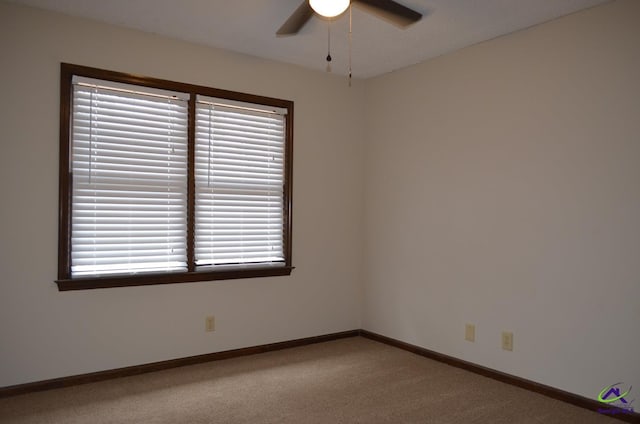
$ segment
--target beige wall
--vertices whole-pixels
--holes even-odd
[[[0,191],[3,205],[0,209],[0,387],[32,381],[354,329],[360,327],[363,154],[363,84],[357,80],[350,90],[344,78],[92,22],[10,5],[0,1],[1,113]],[[59,67],[60,61],[293,100],[295,104],[293,265],[297,267],[290,277],[69,292],[58,292],[53,281],[56,277],[57,239]],[[213,334],[204,332],[204,317],[214,313],[217,327]]]
[[[359,327],[592,398],[603,386],[621,381],[640,386],[640,189],[640,24],[640,1],[618,1],[462,50],[413,67],[346,88],[344,78],[91,22],[0,3],[0,53],[2,57],[1,101],[0,212],[0,387],[9,385],[346,330]],[[294,273],[289,277],[58,293],[56,289],[58,77],[61,61],[294,100],[296,106],[294,172]],[[500,351],[500,331],[514,331],[514,353]],[[477,324],[476,343],[463,341],[464,323]],[[205,314],[216,314],[217,332],[203,332]]]
[[[621,0],[481,44],[367,82],[366,198],[364,328],[456,357],[592,398],[605,386],[621,381],[640,386],[640,0]],[[514,352],[500,350],[500,331],[514,331]],[[476,343],[463,341],[465,322],[477,325]]]

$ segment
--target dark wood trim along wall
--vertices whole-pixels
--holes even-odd
[[[348,331],[287,341],[225,351],[139,365],[91,373],[35,382],[0,388],[0,398],[78,385],[153,372],[163,370],[185,366],[239,357],[325,342],[345,338],[359,336],[359,330]]]
[[[631,423],[640,423],[640,414],[636,413],[632,414],[618,408],[612,407],[591,399],[532,381],[475,364],[391,338],[365,330],[360,330],[359,334],[363,337],[392,346],[459,368],[511,385],[515,386],[595,412],[607,411],[607,416]]]
[[[511,385],[518,387],[595,412],[607,411],[607,416],[629,423],[640,423],[640,414],[633,413],[609,406],[588,398],[485,367],[365,330],[351,330],[342,332],[269,344],[202,355],[110,370],[42,381],[0,388],[0,398],[72,386],[147,373],[184,366],[262,353],[352,337],[361,336],[374,341],[382,343],[496,380]]]

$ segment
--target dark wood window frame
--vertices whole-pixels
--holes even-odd
[[[93,68],[84,66],[61,63],[60,106],[59,212],[58,277],[56,281],[59,291],[192,282],[290,275],[293,268],[291,261],[292,255],[292,166],[293,144],[293,102],[285,100],[142,76]],[[71,227],[72,183],[70,168],[70,154],[71,120],[73,93],[72,81],[74,76],[79,76],[147,87],[189,93],[188,143],[187,246],[187,271],[135,274],[71,278]],[[267,264],[233,266],[229,265],[221,266],[214,270],[210,267],[200,270],[196,269],[194,256],[195,222],[195,111],[197,95],[207,96],[270,106],[287,109],[285,142],[284,185],[284,263],[275,265]]]

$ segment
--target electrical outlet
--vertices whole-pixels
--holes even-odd
[[[475,340],[475,325],[471,324],[466,324],[465,327],[465,340],[472,342],[476,341]]]
[[[215,329],[215,321],[214,316],[207,316],[205,319],[205,331],[208,332],[213,332]]]
[[[505,350],[509,351],[513,351],[513,333],[511,332],[502,332],[502,349]]]

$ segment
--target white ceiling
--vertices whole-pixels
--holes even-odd
[[[12,0],[10,1],[97,20],[108,23],[293,64],[325,71],[327,47],[327,22],[315,17],[294,37],[276,37],[275,32],[286,19],[299,5],[301,0]],[[372,77],[411,65],[445,53],[603,3],[611,0],[398,0],[398,2],[425,15],[421,21],[404,30],[398,28],[360,9],[353,7],[353,77]],[[334,73],[346,74],[348,59],[348,17],[346,13],[332,24],[332,67]]]

